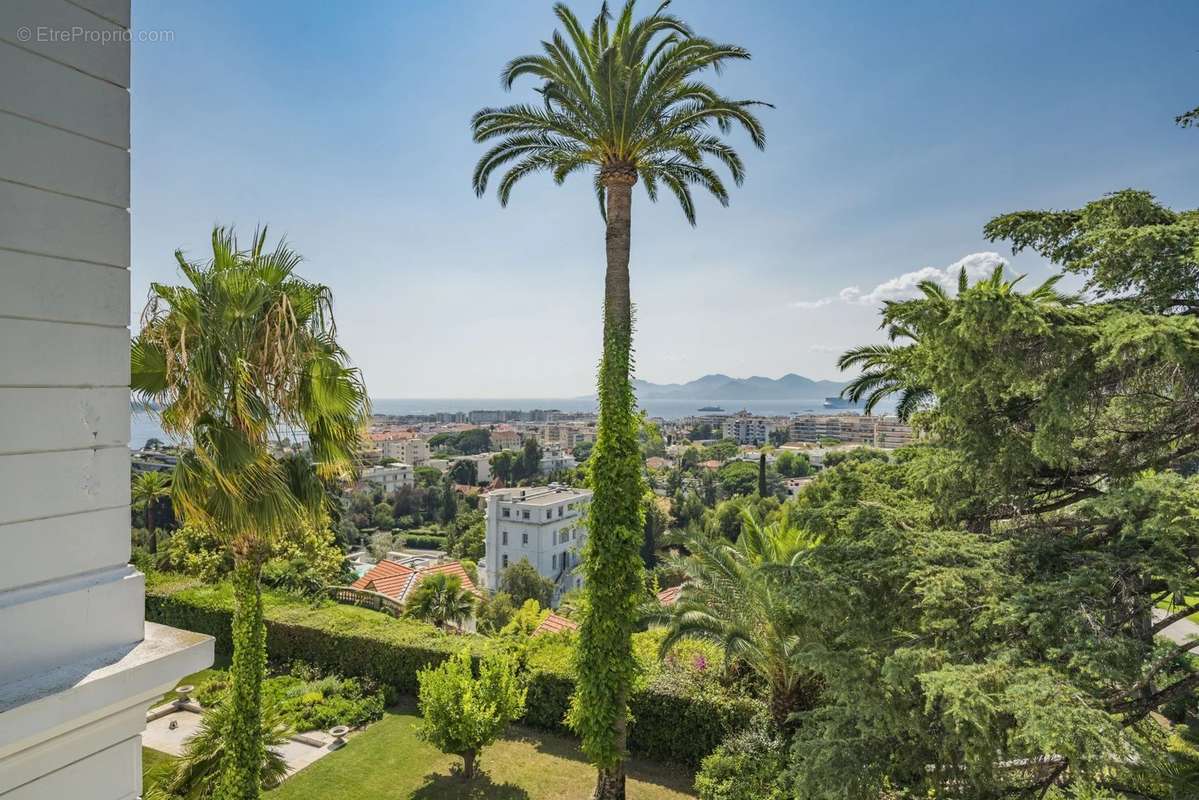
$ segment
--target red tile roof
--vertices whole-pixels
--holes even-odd
[[[567,618],[558,615],[551,612],[546,617],[534,630],[531,635],[535,636],[543,634],[549,634],[578,629],[578,624]]]
[[[416,571],[406,566],[390,561],[383,560],[379,562],[369,571],[358,579],[352,584],[353,588],[381,593],[401,602],[409,589]]]
[[[660,604],[667,606],[672,605],[678,600],[682,585],[661,590],[657,594],[657,598]]]

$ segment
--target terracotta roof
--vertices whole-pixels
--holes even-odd
[[[534,630],[531,635],[535,636],[543,634],[549,634],[578,629],[578,624],[567,618],[558,615],[551,612],[546,617]]]
[[[369,571],[358,579],[352,584],[353,588],[381,593],[401,602],[409,589],[416,571],[406,566],[390,561],[383,560],[379,562]]]
[[[667,606],[672,605],[678,600],[682,585],[661,590],[657,594],[657,598],[660,604]]]
[[[413,587],[426,576],[437,573],[443,573],[460,578],[461,586],[477,597],[481,597],[482,595],[458,560],[424,568],[418,571],[413,582]]]

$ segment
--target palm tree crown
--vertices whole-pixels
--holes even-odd
[[[355,448],[369,410],[360,376],[336,341],[329,289],[294,276],[300,257],[281,242],[272,252],[265,249],[266,229],[256,232],[249,250],[240,250],[233,232],[218,228],[212,234],[212,259],[205,264],[191,263],[178,251],[175,258],[188,283],[180,286],[152,285],[142,329],[132,348],[132,385],[138,396],[160,404],[164,430],[193,440],[193,448],[181,457],[175,472],[173,496],[185,514],[211,524],[219,532],[242,537],[265,536],[291,529],[303,513],[318,510],[323,500],[320,484],[296,462],[271,459],[266,444],[280,428],[306,430],[317,476],[331,478],[350,474]]]
[[[931,405],[935,401],[934,392],[918,377],[917,348],[923,333],[944,322],[952,311],[954,299],[937,281],[926,280],[917,285],[922,297],[884,303],[881,327],[886,329],[890,342],[906,340],[905,344],[874,344],[855,347],[842,354],[836,363],[842,371],[856,366],[863,371],[842,390],[842,394],[855,403],[864,400],[864,412],[869,413],[888,396],[899,394],[896,414],[905,421],[914,413]],[[1054,289],[1061,276],[1053,276],[1025,296],[1032,304],[1043,307],[1072,305],[1078,300]],[[1001,264],[987,277],[977,282],[973,288],[1010,296],[1024,276],[1006,279]],[[970,288],[965,268],[959,271],[957,286],[959,295]]]
[[[668,1],[649,16],[634,22],[634,0],[628,0],[614,25],[605,2],[588,31],[563,3],[553,8],[566,33],[556,32],[543,45],[544,54],[517,57],[505,67],[500,77],[505,89],[526,74],[538,80],[543,103],[481,109],[471,121],[477,143],[504,137],[479,160],[473,177],[476,194],[485,194],[491,173],[510,164],[498,186],[499,201],[506,206],[515,183],[532,172],[550,172],[557,184],[576,171],[595,168],[594,183],[602,214],[605,209],[605,178],[623,175],[630,184],[640,177],[651,200],[656,201],[660,186],[675,194],[689,223],[696,224],[691,187],[706,189],[725,206],[729,195],[719,175],[704,162],[707,155],[723,163],[738,186],[745,175],[739,154],[710,130],[714,124],[721,134],[740,124],[760,150],[766,144],[762,126],[750,109],[762,101],[726,99],[695,76],[710,68],[717,71],[728,61],[750,59],[746,49],[696,36],[683,21],[664,12]]]
[[[474,607],[474,597],[463,587],[459,577],[442,573],[435,573],[424,578],[413,591],[407,602],[406,614],[442,627],[448,624],[460,626],[470,617]]]

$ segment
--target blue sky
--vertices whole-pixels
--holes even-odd
[[[651,206],[640,188],[634,194],[632,286],[638,309],[638,376],[656,382],[683,381],[711,372],[836,378],[835,354],[877,337],[877,300],[904,291],[916,270],[943,269],[963,259],[981,269],[998,252],[1031,281],[1049,276],[1048,265],[982,239],[982,225],[995,214],[1023,208],[1075,207],[1116,188],[1145,188],[1176,209],[1199,207],[1199,131],[1175,128],[1172,117],[1199,104],[1199,3],[1188,0],[1142,2],[737,2],[677,0],[671,8],[702,34],[746,46],[754,57],[713,79],[727,96],[766,99],[767,151],[759,153],[737,134],[749,175],[727,209],[701,198],[694,230],[670,201]],[[604,236],[588,180],[525,179],[506,210],[472,193],[469,177],[482,148],[469,140],[468,119],[477,108],[526,98],[529,84],[505,94],[497,74],[509,58],[536,50],[554,24],[550,0],[331,3],[134,0],[134,28],[174,31],[174,41],[133,45],[133,300],[135,324],[150,281],[176,281],[172,252],[177,246],[201,257],[213,223],[234,224],[247,233],[263,221],[306,256],[302,274],[333,287],[340,334],[375,397],[565,397],[589,392],[598,355]],[[588,20],[599,3],[571,3]]]

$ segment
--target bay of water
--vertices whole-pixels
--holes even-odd
[[[467,413],[473,410],[557,410],[570,413],[587,413],[597,411],[595,398],[577,397],[573,398],[512,398],[496,399],[442,398],[410,399],[380,398],[371,400],[373,413],[388,415],[407,415],[430,414],[440,412]],[[693,400],[648,400],[641,404],[651,417],[675,419],[715,412],[699,412],[701,406],[720,406],[728,413],[735,413],[743,408],[754,414],[768,416],[815,413],[829,413],[830,409],[824,409],[822,397],[775,401],[709,402]],[[132,414],[131,447],[140,448],[151,438],[157,438],[165,442],[173,441],[163,433],[156,416],[136,409]]]

